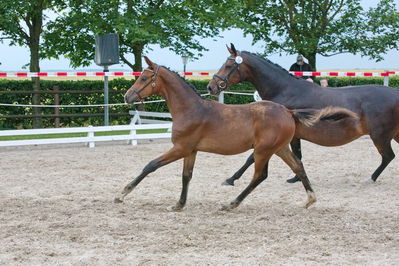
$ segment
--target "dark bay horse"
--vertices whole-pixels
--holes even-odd
[[[226,61],[208,84],[208,90],[213,94],[217,94],[221,91],[240,82],[247,81],[254,85],[262,99],[279,103],[290,109],[298,109],[309,108],[320,109],[329,106],[339,106],[351,110],[360,117],[360,124],[348,122],[346,126],[342,123],[325,129],[321,123],[319,129],[306,132],[297,132],[291,144],[294,153],[300,160],[302,157],[300,143],[300,138],[325,146],[336,146],[343,145],[352,141],[363,135],[369,135],[382,157],[381,163],[372,175],[371,180],[376,181],[378,177],[395,156],[391,146],[391,140],[395,139],[399,143],[399,91],[390,87],[374,85],[344,87],[340,89],[324,88],[314,83],[308,82],[290,75],[288,71],[266,59],[249,52],[238,52],[232,43],[231,48],[227,46],[230,55]],[[235,180],[239,178],[253,161],[252,154],[243,167],[230,178],[226,180],[227,184],[233,185]],[[286,181],[296,182],[297,177]]]
[[[291,111],[279,104],[267,101],[263,101],[245,105],[226,105],[213,101],[202,99],[186,81],[177,74],[152,62],[145,56],[149,68],[145,69],[140,77],[125,94],[125,102],[130,103],[141,100],[153,94],[161,95],[166,101],[173,120],[172,137],[173,147],[168,151],[145,166],[141,174],[137,177],[124,188],[121,195],[115,199],[115,203],[122,202],[125,196],[131,192],[148,174],[165,165],[182,158],[184,162],[182,178],[182,189],[180,198],[173,210],[180,210],[185,206],[189,183],[191,179],[197,151],[201,151],[227,155],[237,154],[254,148],[255,169],[253,178],[250,183],[240,195],[222,209],[227,210],[237,207],[246,196],[258,185],[267,178],[269,158],[274,154],[282,158],[285,163],[299,176],[306,190],[308,197],[305,207],[309,207],[316,199],[302,164],[289,149],[288,145],[294,135],[296,126],[311,128],[312,125],[319,122],[331,120],[331,124],[338,117],[351,117],[351,112],[340,109],[329,108],[318,111],[300,112]]]

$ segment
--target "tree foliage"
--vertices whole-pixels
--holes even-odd
[[[378,60],[382,59],[381,54],[385,53],[390,49],[398,47],[399,35],[399,18],[397,8],[393,0],[381,0],[377,7],[366,11],[362,7],[359,0],[311,0],[307,1],[291,0],[265,1],[251,0],[243,0],[241,12],[237,25],[247,34],[253,34],[254,42],[265,41],[265,53],[284,52],[290,54],[299,53],[304,55],[310,62],[312,66],[316,67],[316,54],[331,56],[341,53],[360,54]]]
[[[55,10],[63,6],[63,1],[47,0],[29,0],[25,1],[7,0],[2,0],[0,3],[0,40],[10,40],[10,44],[29,47],[30,53],[30,57],[29,68],[31,72],[40,72],[40,54],[42,50],[41,41],[41,37],[45,27],[46,21],[46,17],[44,13],[47,10]],[[39,78],[32,78],[33,82],[33,90],[40,90]],[[33,104],[40,104],[40,98],[39,94],[33,94]],[[39,119],[35,119],[34,123],[36,127],[40,127],[41,124]],[[37,108],[33,108],[36,115],[40,114],[40,110]]]
[[[110,1],[92,0],[77,0],[68,2],[69,8],[60,14],[56,20],[49,25],[49,33],[45,35],[46,56],[53,57],[64,55],[71,60],[71,65],[75,67],[91,63],[93,59],[95,34],[108,33],[117,33],[120,41],[120,59],[134,70],[141,70],[141,55],[148,50],[150,45],[158,44],[162,48],[166,47],[178,54],[199,55],[207,49],[200,44],[199,39],[211,36],[217,36],[219,32],[226,24],[220,17],[223,12],[224,1],[217,2],[208,0],[202,1],[193,0],[189,1],[179,0],[172,1],[158,0],[114,0]],[[126,58],[129,53],[135,54],[135,63],[131,62]]]

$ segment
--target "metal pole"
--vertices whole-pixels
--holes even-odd
[[[104,105],[105,103],[104,110],[104,126],[108,126],[109,124],[109,109],[108,102],[109,104],[108,89],[108,76],[104,76]],[[109,71],[108,66],[104,66],[104,72],[108,72]]]
[[[384,76],[383,86],[384,85],[385,86],[389,86],[389,76]],[[389,72],[387,71],[389,70],[384,70],[385,73]]]
[[[186,73],[185,75],[186,71],[186,64],[184,64],[184,71],[183,69],[184,75],[184,80],[186,77]]]
[[[181,58],[182,58],[183,66],[184,70],[183,68],[184,75],[183,73],[184,80],[186,77],[185,73],[186,71],[186,66],[188,62],[189,58],[190,57],[186,54],[183,54]]]

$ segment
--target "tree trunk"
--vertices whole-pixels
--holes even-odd
[[[133,44],[133,46],[130,46],[130,45],[125,43],[125,45],[126,45],[133,49],[133,54],[135,58],[135,61],[133,65],[130,61],[129,62],[122,52],[120,52],[120,57],[124,63],[128,65],[133,71],[137,72],[141,72],[142,70],[142,55],[144,47],[144,45],[142,44]]]
[[[145,47],[141,44],[135,44],[133,47],[133,53],[135,58],[135,62],[133,66],[133,70],[137,72],[139,72],[143,70],[142,67],[142,59],[143,47]],[[137,110],[142,111],[146,110],[144,104],[140,104],[137,106]],[[136,75],[136,81],[138,77]]]
[[[142,71],[142,55],[144,46],[141,44],[134,44],[133,49],[133,53],[135,58],[135,62],[133,66],[133,70],[138,72]]]
[[[309,60],[308,64],[309,63],[312,69],[312,71],[316,71],[316,53],[311,53],[313,54],[308,54],[304,56]]]
[[[40,36],[42,31],[43,15],[43,2],[40,0],[35,3],[32,11],[29,12],[28,17],[31,22],[29,26],[29,34],[30,64],[30,72],[40,72],[40,65],[39,67],[40,57],[39,53],[40,45]],[[33,87],[32,104],[36,105],[40,105],[40,94],[34,92],[40,91],[40,79],[37,77],[32,78]],[[38,128],[42,127],[42,122],[40,118],[37,117],[33,119],[33,127]],[[34,106],[33,110],[33,114],[37,116],[41,114],[41,109]]]
[[[39,61],[39,54],[38,47],[32,46],[30,48],[31,55],[30,66],[30,71],[33,72],[40,72]],[[40,99],[40,94],[34,92],[36,92],[40,90],[40,81],[39,77],[33,77],[31,78],[33,87],[32,102],[33,105],[40,105],[41,100]],[[42,127],[42,122],[40,118],[37,117],[33,119],[33,126],[34,128],[38,128]],[[37,116],[41,114],[41,109],[37,107],[33,107],[33,113],[36,117]]]

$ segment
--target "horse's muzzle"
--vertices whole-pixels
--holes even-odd
[[[129,104],[133,104],[134,102],[138,101],[138,97],[137,93],[133,93],[129,91],[127,91],[124,96],[125,103]]]
[[[212,95],[216,95],[216,96],[220,94],[220,90],[219,90],[218,86],[216,86],[208,85],[207,88],[208,92]]]

